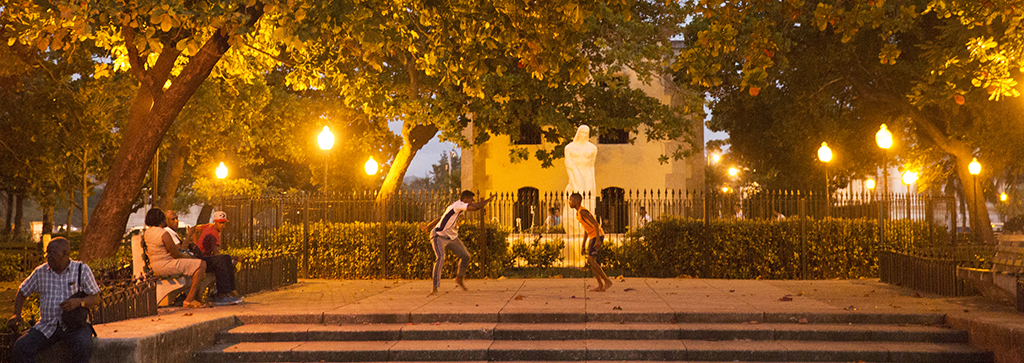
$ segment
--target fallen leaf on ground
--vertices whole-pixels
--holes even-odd
[[[619,306],[615,306],[611,309],[614,310],[621,310],[623,309]]]
[[[517,300],[521,300],[525,297],[522,295],[518,295],[513,299]]]
[[[627,288],[622,291],[633,291],[636,289],[632,288]]]
[[[779,299],[779,301],[780,301],[786,302],[794,300],[793,299],[790,295],[786,295]]]
[[[573,295],[569,298],[573,299],[578,298],[574,295]]]
[[[911,295],[912,297],[916,298],[920,298],[922,297],[919,293],[915,292],[915,293]]]
[[[624,280],[624,276],[622,275],[620,275],[616,277],[616,279],[623,280]]]
[[[731,293],[735,292],[735,290],[729,290],[730,294]]]
[[[496,280],[505,280],[506,278],[505,276],[501,276]]]
[[[857,310],[856,307],[851,305],[852,306],[845,307],[844,310]]]
[[[759,322],[755,320],[751,320],[753,321],[749,321],[748,324],[759,324]]]
[[[802,318],[798,320],[798,323],[801,324],[807,324],[809,323],[807,319],[806,318]]]
[[[194,314],[192,313],[185,313],[182,315],[187,316],[191,316]],[[155,321],[157,320],[152,320]]]

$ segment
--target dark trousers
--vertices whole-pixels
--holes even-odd
[[[35,363],[37,354],[42,350],[47,348],[62,340],[67,341],[72,363],[88,363],[92,354],[93,346],[93,332],[90,326],[86,326],[76,331],[67,333],[58,328],[51,337],[47,338],[43,333],[36,329],[30,329],[14,343],[13,349],[14,363]]]
[[[235,274],[236,270],[230,255],[216,255],[214,256],[205,256],[200,258],[206,262],[206,272],[215,274],[218,294],[232,293],[235,289]]]

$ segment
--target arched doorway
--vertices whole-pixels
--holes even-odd
[[[544,214],[539,208],[540,196],[538,188],[530,187],[518,188],[516,201],[514,205],[513,227],[516,232],[522,232],[527,231],[535,225],[540,225],[541,221],[540,218],[543,218]]]
[[[625,193],[624,189],[616,187],[610,187],[601,190],[601,197],[597,204],[597,213],[602,225],[602,229],[607,233],[625,233],[628,226],[629,215],[628,214],[628,206],[625,200]]]

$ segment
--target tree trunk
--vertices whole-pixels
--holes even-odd
[[[202,207],[195,223],[195,225],[205,224],[210,222],[210,220],[213,210],[212,204],[208,203],[204,203],[203,207]]]
[[[978,242],[989,244],[996,243],[987,207],[979,187],[985,183],[985,179],[981,176],[974,176],[969,173],[969,165],[973,157],[972,149],[960,140],[950,138],[936,126],[938,122],[937,117],[931,117],[931,114],[921,111],[916,111],[913,120],[914,125],[919,126],[915,129],[924,137],[931,139],[941,149],[954,158],[956,165],[956,175],[960,180],[960,184],[964,190],[963,194],[967,204],[971,229]]]
[[[14,227],[13,227],[16,234],[19,234],[23,232],[23,228],[22,221],[23,223],[24,201],[24,192],[19,192],[16,196],[15,208]]]
[[[73,198],[74,200],[74,192],[71,188],[69,199],[68,198],[69,203],[66,216],[66,233],[70,233],[72,223],[74,207]]]
[[[81,189],[81,194],[82,201],[81,203],[82,227],[83,231],[87,226],[89,213],[88,215],[89,206],[88,199],[90,195],[89,191],[88,180],[89,173],[88,172],[88,168],[86,160],[89,160],[83,155],[83,168],[81,178],[82,182]]]
[[[6,214],[4,227],[2,233],[5,234],[9,234],[12,230],[12,225],[14,213],[14,193],[10,191],[6,191]]]
[[[396,155],[394,160],[378,194],[377,201],[381,201],[395,193],[402,182],[411,162],[420,149],[436,135],[438,128],[432,125],[414,124],[410,121],[405,121],[403,128],[403,145]]]
[[[54,206],[48,206],[43,208],[42,225],[42,231],[41,235],[52,234],[54,229]]]
[[[160,185],[161,191],[158,205],[161,210],[172,210],[174,207],[174,200],[177,188],[184,168],[185,162],[190,152],[187,142],[180,137],[174,137],[170,149],[171,154],[166,164],[166,170],[164,179]]]
[[[99,258],[115,255],[130,214],[133,201],[144,183],[146,173],[152,164],[157,149],[166,133],[183,107],[197,89],[209,76],[212,70],[229,48],[227,30],[215,33],[189,61],[168,89],[162,90],[177,56],[173,46],[166,46],[162,52],[172,52],[173,58],[165,61],[163,53],[158,58],[156,65],[149,69],[140,68],[144,63],[134,53],[133,72],[143,85],[137,92],[132,105],[121,145],[109,172],[105,189],[93,214],[96,218],[85,231],[80,259],[86,262]],[[252,26],[263,14],[261,8],[246,8],[246,12],[250,17],[244,26]],[[133,39],[135,33],[125,33]],[[133,32],[133,29],[123,29],[124,32]]]

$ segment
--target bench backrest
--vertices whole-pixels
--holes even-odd
[[[1004,234],[998,236],[998,245],[996,246],[995,253],[993,260],[993,270],[1000,272],[1007,272],[1011,273],[1020,272],[1024,266],[1024,235],[1014,235]]]
[[[146,247],[143,242],[143,236],[140,234],[136,234],[131,237],[131,244],[133,260],[132,267],[133,265],[133,276],[137,278],[141,278],[152,275],[152,271],[149,264],[149,260],[146,251]]]

